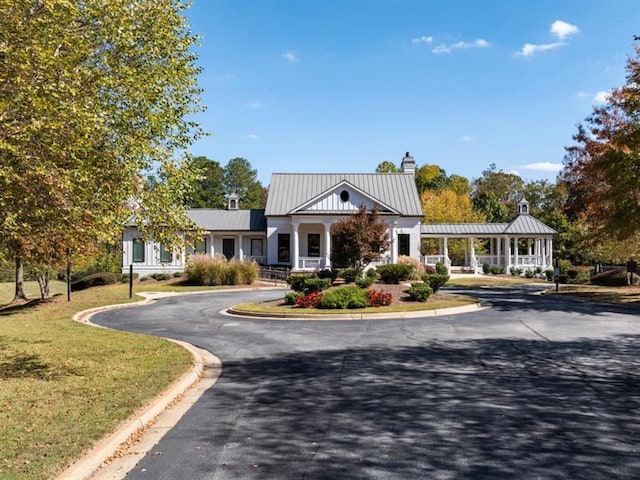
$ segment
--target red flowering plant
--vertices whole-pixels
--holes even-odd
[[[296,306],[302,308],[316,308],[320,305],[321,293],[318,291],[314,291],[302,296],[301,296],[296,299]]]
[[[392,300],[392,293],[386,293],[382,291],[377,291],[373,289],[369,291],[367,296],[368,304],[373,307],[379,307],[383,306],[390,305]]]

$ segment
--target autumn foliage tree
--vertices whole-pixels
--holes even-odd
[[[625,86],[613,89],[604,105],[594,108],[593,112],[578,129],[573,138],[576,143],[568,148],[560,178],[568,187],[567,209],[574,219],[584,224],[589,236],[601,243],[609,243],[613,240],[630,254],[637,254],[640,250],[640,231],[638,225],[640,214],[640,45],[635,44],[635,57],[629,59],[626,67],[627,73]],[[623,255],[618,251],[618,258]]]
[[[332,239],[331,250],[331,261],[338,265],[342,265],[361,270],[373,261],[380,259],[383,253],[389,250],[390,243],[388,225],[381,221],[377,205],[369,213],[364,205],[359,205],[358,212],[341,221],[333,224],[331,228]]]
[[[16,297],[22,297],[19,274],[24,261],[38,267],[45,281],[49,270],[64,261],[68,252],[88,252],[94,244],[117,235],[128,218],[159,241],[172,241],[179,230],[191,227],[182,207],[196,174],[186,154],[189,144],[202,133],[189,116],[199,110],[194,47],[196,39],[189,31],[182,13],[188,4],[180,0],[149,0],[108,2],[52,0],[16,0],[0,3],[0,184],[0,249],[17,263]],[[160,185],[143,181],[145,176],[152,173],[164,179]]]

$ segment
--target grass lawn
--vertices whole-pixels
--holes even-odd
[[[33,302],[19,307],[0,307],[0,423],[2,430],[0,441],[0,479],[33,479],[52,478],[86,451],[98,440],[115,430],[119,425],[188,370],[193,361],[191,355],[179,346],[161,339],[89,327],[70,320],[75,312],[89,308],[128,301],[128,284],[113,285],[73,293],[72,302],[68,303],[64,295],[55,297],[53,301],[39,304]],[[5,301],[13,296],[13,284],[0,284],[1,300]],[[64,283],[52,282],[52,293],[66,290]],[[149,290],[145,284],[136,290]]]
[[[640,306],[640,286],[609,287],[590,285],[561,285],[558,294],[563,295],[571,295],[603,302],[628,304]],[[555,295],[555,287],[548,290],[547,293]]]
[[[14,297],[15,289],[15,284],[11,282],[0,282],[0,306],[11,302]],[[29,281],[24,283],[24,288],[26,295],[30,298],[40,298],[40,290],[37,281]],[[66,295],[67,288],[65,282],[54,280],[50,281],[50,295],[53,296],[57,294],[62,294]]]

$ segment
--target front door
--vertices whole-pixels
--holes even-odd
[[[229,260],[231,260],[235,255],[235,239],[231,238],[223,238],[223,242],[222,247],[223,255]]]

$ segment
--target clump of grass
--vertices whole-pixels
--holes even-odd
[[[129,285],[118,284],[74,293],[70,304],[62,297],[47,303],[32,303],[0,309],[1,334],[0,339],[0,419],[3,431],[1,449],[0,478],[15,479],[55,478],[62,470],[152,399],[183,374],[192,364],[191,355],[179,346],[162,339],[90,327],[75,322],[70,318],[78,311],[104,305],[127,302]]]
[[[212,256],[200,254],[195,254],[190,257],[185,269],[186,283],[193,285],[208,285],[212,286],[223,285],[246,285],[251,284],[258,278],[259,272],[258,264],[254,261],[227,260],[224,255],[218,254]]]

